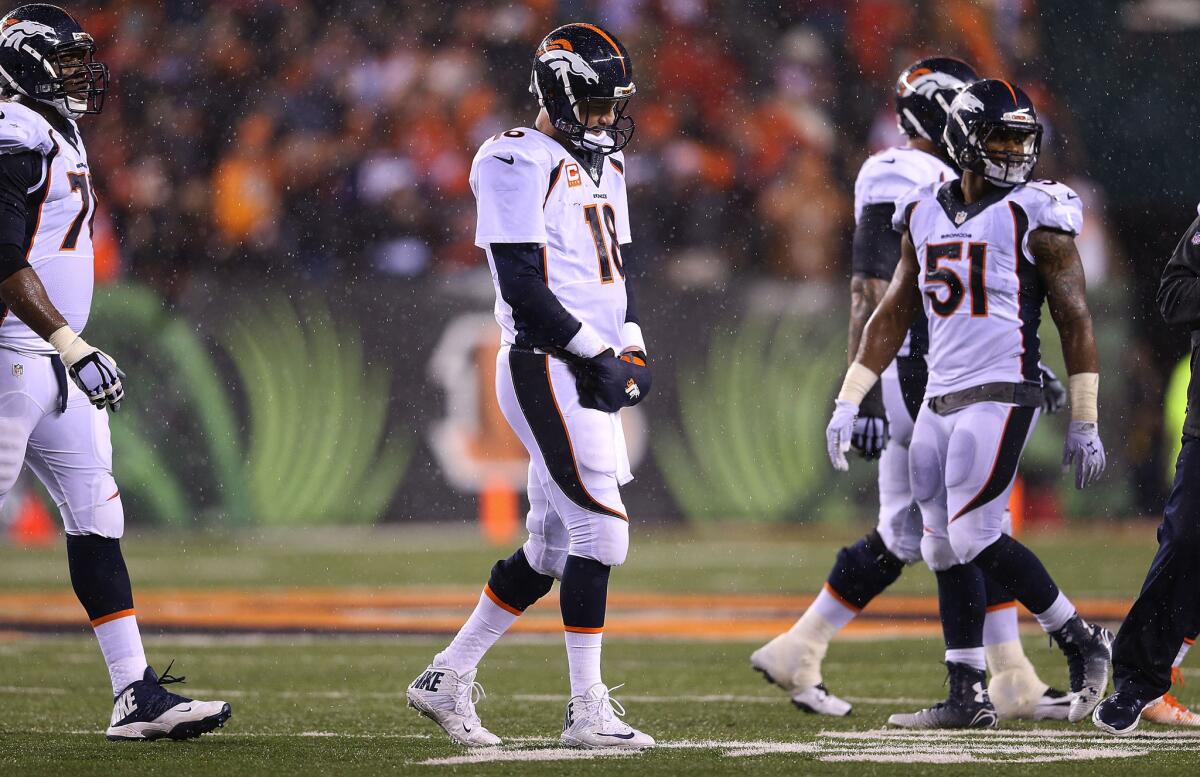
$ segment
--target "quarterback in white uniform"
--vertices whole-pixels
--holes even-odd
[[[503,334],[497,361],[497,395],[503,413],[529,453],[527,540],[515,554],[495,565],[474,612],[450,644],[408,688],[408,704],[440,725],[455,742],[468,746],[497,745],[501,740],[481,725],[474,705],[481,692],[475,678],[480,659],[524,610],[547,593],[558,579],[571,686],[561,740],[567,746],[590,748],[645,748],[655,740],[620,720],[621,709],[601,679],[600,659],[609,571],[626,560],[629,521],[618,488],[632,478],[618,410],[642,401],[650,388],[650,372],[621,246],[631,242],[622,150],[633,133],[633,122],[623,111],[634,89],[631,59],[625,48],[608,32],[591,24],[568,24],[548,34],[535,53],[531,88],[542,109],[533,127],[508,130],[484,142],[473,161],[470,180],[477,202],[476,243],[486,254],[497,290],[495,313]]]
[[[951,104],[944,136],[947,148],[963,173],[960,181],[922,186],[897,200],[893,223],[903,234],[901,259],[887,292],[867,326],[855,361],[848,371],[827,431],[828,451],[835,467],[842,470],[860,403],[899,348],[919,307],[924,306],[929,330],[928,383],[910,445],[911,484],[923,517],[922,557],[937,574],[950,689],[949,699],[931,708],[889,718],[893,725],[916,728],[995,727],[998,718],[986,691],[983,640],[986,575],[1012,592],[1056,641],[1067,657],[1073,694],[1068,719],[1078,722],[1096,706],[1108,679],[1111,633],[1083,621],[1033,553],[1003,531],[1004,514],[1018,463],[1044,400],[1037,329],[1044,300],[1060,332],[1068,369],[1072,415],[1063,460],[1075,464],[1077,486],[1082,489],[1100,475],[1106,463],[1097,428],[1098,361],[1081,264],[1073,239],[1083,225],[1079,197],[1061,183],[1029,181],[1040,149],[1041,128],[1031,101],[1022,90],[1002,80],[983,80],[966,87]]]
[[[924,315],[917,316],[896,357],[864,399],[855,424],[851,446],[866,459],[878,459],[879,516],[876,530],[840,552],[820,593],[793,627],[751,654],[751,666],[789,693],[793,704],[802,711],[836,716],[849,714],[851,705],[827,690],[821,675],[821,664],[831,638],[899,577],[906,565],[921,561],[922,521],[910,487],[909,452],[915,418],[925,391],[928,336]],[[900,257],[900,236],[892,227],[896,200],[919,185],[944,183],[959,178],[942,141],[948,108],[959,92],[978,78],[970,65],[950,57],[929,57],[913,63],[900,74],[895,91],[898,127],[908,136],[907,144],[874,154],[864,162],[855,183],[855,230],[852,251],[850,358],[857,352],[863,327],[884,294]],[[1021,698],[999,710],[1006,718],[1065,719],[1070,697],[1039,680],[1020,643],[1016,605],[1012,595],[989,579],[984,633],[988,668],[1001,686],[1022,688]],[[1000,693],[996,705],[1009,701],[1010,694]]]
[[[95,207],[91,173],[76,118],[102,110],[108,69],[93,60],[94,40],[63,10],[45,4],[15,8],[0,21],[0,80],[6,100],[0,103],[0,505],[11,490],[26,463],[54,498],[64,522],[72,585],[90,620],[108,666],[115,701],[107,737],[114,740],[196,737],[221,725],[231,716],[228,703],[192,701],[162,688],[177,678],[159,677],[147,664],[136,619],[129,577],[120,547],[124,518],[119,491],[112,475],[112,453],[106,409],[117,412],[123,399],[122,374],[111,357],[86,343],[78,334],[88,323],[93,289],[92,219]]]

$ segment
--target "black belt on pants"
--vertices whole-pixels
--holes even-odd
[[[1041,386],[1033,383],[1019,383],[993,382],[928,399],[928,406],[934,412],[940,415],[946,415],[967,406],[983,402],[995,402],[1011,404],[1024,407],[1041,407],[1043,403],[1043,390]]]

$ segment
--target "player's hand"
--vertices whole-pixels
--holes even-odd
[[[1044,365],[1040,365],[1043,389],[1043,411],[1048,414],[1055,414],[1059,412],[1066,406],[1068,399],[1067,389],[1052,371]]]
[[[859,409],[858,405],[844,400],[836,400],[834,412],[826,430],[827,446],[828,455],[835,470],[842,471],[848,471],[848,462],[845,454],[850,448],[855,422]]]
[[[646,397],[650,390],[652,380],[647,358],[644,352],[634,349],[623,353],[618,358],[611,348],[589,359],[572,359],[567,362],[575,377],[581,406],[610,413],[617,412],[622,408],[636,405]]]
[[[1090,422],[1071,421],[1069,425],[1064,450],[1063,463],[1064,471],[1075,467],[1075,481],[1077,489],[1083,489],[1098,479],[1106,467],[1106,456],[1098,431],[1098,424]]]
[[[86,394],[92,405],[98,409],[108,409],[117,412],[124,397],[123,382],[124,374],[109,355],[95,348],[91,349],[66,367],[69,375],[78,388]]]
[[[855,450],[865,459],[874,460],[879,458],[886,446],[889,439],[889,429],[887,417],[860,415],[854,421],[851,439],[851,447]]]

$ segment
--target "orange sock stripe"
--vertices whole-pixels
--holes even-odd
[[[128,609],[115,612],[90,621],[93,628],[94,628],[106,623],[122,618],[136,615],[135,609],[130,608]]]
[[[857,607],[849,602],[843,597],[826,582],[823,586],[824,590],[837,600],[841,604],[856,613],[856,614],[861,612],[862,608]]]
[[[994,605],[986,607],[986,612],[989,613],[1011,608],[1015,608],[1017,604],[1016,600],[1008,602]]]
[[[1194,638],[1190,639],[1188,638],[1184,638],[1183,642],[1187,644],[1190,646],[1194,645],[1196,641]]]
[[[524,612],[502,601],[490,588],[490,585],[485,584],[484,593],[493,603],[502,609],[514,615],[519,616]]]
[[[586,627],[580,627],[564,626],[564,631],[573,633],[590,634],[599,634],[604,632],[603,627],[594,628]]]

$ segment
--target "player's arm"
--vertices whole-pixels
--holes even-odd
[[[827,428],[827,451],[835,468],[841,470],[849,469],[844,453],[849,449],[854,422],[864,396],[877,383],[880,374],[894,359],[921,306],[920,290],[918,284],[919,266],[911,239],[906,231],[901,243],[900,259],[888,288],[866,324],[857,353],[847,372],[836,402],[834,414]]]
[[[534,243],[491,243],[490,250],[496,269],[502,299],[512,308],[514,320],[518,330],[527,334],[534,347],[551,352],[567,351],[583,358],[589,358],[603,351],[607,346],[598,336],[567,311],[548,286],[544,270],[545,246]]]
[[[1177,245],[1163,272],[1157,296],[1157,300],[1161,314],[1168,324],[1200,328],[1200,249],[1194,241],[1196,235],[1200,233],[1200,219],[1196,219]]]
[[[1059,332],[1068,373],[1068,388],[1072,418],[1064,451],[1064,467],[1076,463],[1076,486],[1081,489],[1101,475],[1106,464],[1105,454],[1098,433],[1098,403],[1099,361],[1092,320],[1086,297],[1086,279],[1073,234],[1048,228],[1038,228],[1029,233],[1028,246],[1045,289],[1051,316]]]
[[[90,346],[70,328],[65,318],[52,302],[40,278],[27,260],[30,239],[26,223],[37,215],[28,213],[28,192],[42,181],[44,158],[36,152],[0,155],[0,302],[32,330],[51,344],[59,353],[73,380],[97,408],[109,407],[115,411],[123,398],[123,389],[116,363],[104,353]]]

